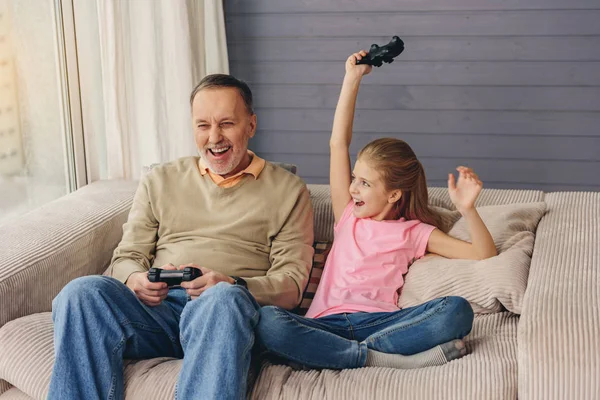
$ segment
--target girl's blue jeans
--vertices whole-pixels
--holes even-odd
[[[372,349],[380,352],[409,355],[424,351],[451,340],[464,338],[471,330],[474,316],[473,311],[469,303],[461,297],[443,297],[418,306],[407,308],[394,312],[368,313],[361,312],[337,314],[315,319],[302,317],[280,308],[269,306],[260,309],[260,319],[256,329],[257,339],[268,351],[294,362],[313,368],[342,369],[363,367],[366,362],[367,350]]]

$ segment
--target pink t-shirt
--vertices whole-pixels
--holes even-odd
[[[319,285],[306,317],[317,318],[339,313],[368,312],[386,312],[397,311],[398,291],[404,283],[403,277],[412,261],[424,256],[430,234],[436,227],[414,220],[406,219],[378,221],[367,218],[356,218],[352,211],[354,204],[352,200],[345,209],[339,222],[334,228],[335,238],[332,248],[328,256]]]

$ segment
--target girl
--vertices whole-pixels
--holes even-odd
[[[338,369],[377,366],[412,368],[442,364],[467,354],[462,338],[472,329],[473,312],[468,302],[460,297],[440,298],[415,307],[398,310],[398,292],[411,262],[429,252],[449,258],[483,259],[496,255],[496,249],[491,236],[474,206],[483,184],[470,168],[458,167],[459,179],[455,182],[453,173],[448,175],[449,196],[468,223],[473,244],[449,237],[439,229],[439,218],[429,209],[425,174],[421,164],[408,144],[398,139],[381,139],[373,141],[360,151],[351,174],[349,152],[356,99],[362,77],[372,70],[372,66],[355,64],[367,53],[363,51],[350,56],[346,62],[346,73],[335,114],[331,140],[330,190],[335,222],[335,239],[314,299],[305,318],[272,306],[263,307],[257,329],[258,340],[271,352],[295,362],[314,368]]]

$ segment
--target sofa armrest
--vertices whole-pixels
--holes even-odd
[[[0,226],[0,296],[2,303],[0,310],[0,327],[9,321],[27,315],[39,312],[50,311],[52,300],[67,283],[76,277],[93,274],[101,274],[107,267],[110,262],[113,251],[122,237],[122,226],[126,220],[138,182],[115,180],[106,180],[93,183]]]
[[[518,393],[519,399],[571,399],[597,398],[600,394],[600,382],[598,376],[600,361],[600,341],[598,337],[600,322],[600,245],[600,193],[586,192],[560,192],[547,194],[545,200],[548,206],[548,212],[542,219],[537,230],[527,289],[523,302],[523,308],[518,330],[519,362]]]

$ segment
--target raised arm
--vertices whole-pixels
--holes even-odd
[[[368,65],[356,65],[356,61],[361,59],[367,54],[364,50],[351,55],[346,61],[345,67],[346,71],[340,95],[336,109],[330,142],[330,189],[335,220],[336,224],[341,217],[346,206],[351,200],[349,189],[351,181],[351,171],[349,149],[352,137],[352,129],[357,95],[362,77],[371,71],[372,67]]]
[[[456,184],[454,180],[454,175],[450,174],[448,183],[450,198],[466,220],[467,222],[472,243],[466,242],[452,237],[437,229],[432,232],[427,245],[427,252],[434,253],[449,258],[474,259],[483,259],[496,256],[497,252],[492,236],[479,215],[474,205],[482,187],[482,183],[474,172],[469,168],[460,166],[456,169],[459,171],[459,180]]]

